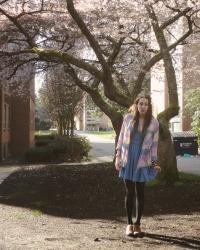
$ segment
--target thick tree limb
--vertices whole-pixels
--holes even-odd
[[[123,43],[123,42],[125,39],[125,37],[121,38],[120,38],[119,42],[115,43],[114,48],[112,53],[108,59],[107,61],[109,65],[113,65],[115,61],[115,60],[117,57],[121,49],[121,47]]]
[[[139,74],[135,83],[136,89],[135,87],[134,92],[139,93],[140,90],[145,77],[147,73],[155,64],[163,58],[161,52],[160,52],[155,55],[143,66],[142,70]],[[192,26],[192,22],[190,18],[191,17],[186,17],[188,22],[188,31],[184,34],[175,42],[169,46],[168,47],[168,51],[170,51],[175,48],[179,45],[181,45],[185,40],[185,39],[191,35],[193,31]]]
[[[70,74],[77,85],[78,86],[83,90],[90,94],[91,97],[94,103],[99,107],[101,107],[101,109],[109,118],[110,116],[111,121],[116,132],[117,133],[119,133],[121,125],[120,126],[119,119],[122,121],[122,116],[116,109],[112,107],[107,103],[105,101],[100,94],[98,90],[98,89],[95,88],[95,89],[88,86],[82,83],[82,82],[78,77],[74,69],[70,66],[68,66],[67,69],[67,73]]]
[[[72,64],[75,66],[85,70],[100,79],[104,78],[103,77],[102,72],[97,69],[93,66],[85,62],[84,60],[78,59],[72,56],[65,52],[55,50],[51,49],[43,49],[35,47],[34,48],[17,51],[12,52],[0,51],[0,55],[8,56],[12,56],[21,54],[25,54],[29,53],[36,54],[43,60],[52,61],[50,60],[56,59],[60,61]]]
[[[161,53],[164,63],[165,72],[167,80],[169,96],[169,107],[162,112],[162,116],[160,113],[159,116],[165,123],[168,123],[170,119],[177,115],[179,110],[178,99],[177,86],[175,72],[173,65],[171,56],[163,31],[160,26],[159,26],[157,17],[152,6],[146,4],[146,8],[148,12],[149,16],[152,21],[152,26],[158,43],[160,48]]]
[[[94,51],[102,67],[103,75],[102,84],[103,82],[105,96],[109,98],[111,100],[117,102],[123,106],[129,107],[131,103],[131,100],[123,95],[123,93],[116,89],[115,85],[113,83],[112,73],[110,68],[103,56],[103,52],[100,47],[98,43],[87,27],[86,25],[74,7],[73,0],[66,0],[67,4],[67,8],[70,14],[84,35],[90,44],[91,47]]]
[[[67,4],[67,8],[70,14],[82,32],[87,39],[95,53],[97,57],[100,62],[101,65],[104,72],[104,73],[108,73],[109,69],[109,68],[106,61],[103,56],[103,53],[98,43],[94,37],[91,33],[82,19],[74,7],[74,5],[73,0],[66,0]]]
[[[192,10],[192,8],[190,7],[185,8],[183,11],[181,11],[179,12],[171,18],[163,23],[163,24],[160,25],[160,28],[163,30],[168,26],[172,24],[176,21],[181,17],[186,15],[188,12]]]

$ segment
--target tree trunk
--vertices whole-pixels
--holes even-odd
[[[66,120],[67,119],[63,118],[63,134],[66,135]]]
[[[63,118],[59,117],[57,123],[58,121],[58,133],[59,135],[63,135],[63,128],[62,123],[62,119]]]
[[[68,119],[67,121],[67,137],[69,137],[70,133],[70,123]]]
[[[161,123],[160,124],[160,129],[158,147],[158,158],[159,166],[160,164],[162,170],[160,174],[159,173],[159,178],[160,180],[165,182],[166,183],[173,183],[178,180],[178,174],[176,157],[174,147],[172,140],[170,131],[169,130],[166,126]]]
[[[63,134],[62,125],[59,121],[58,126],[58,134],[61,135]]]
[[[74,116],[75,115],[71,114],[71,120],[70,118],[71,126],[71,132],[70,136],[73,137],[74,135]]]

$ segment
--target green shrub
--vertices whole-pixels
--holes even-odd
[[[37,147],[29,149],[26,153],[25,157],[28,162],[32,162],[36,163],[41,162],[46,162],[51,161],[57,158],[57,155],[55,155],[53,149],[51,147],[47,146],[42,146],[44,147]]]
[[[79,161],[83,159],[84,157],[88,157],[88,154],[91,148],[89,141],[85,138],[81,137],[81,138],[77,137],[69,138],[68,138],[64,136],[60,137],[56,137],[53,141],[46,140],[49,143],[45,144],[45,140],[39,142],[39,147],[32,148],[28,150],[25,156],[26,160],[29,162],[39,162],[60,161]]]
[[[56,137],[56,134],[35,134],[35,146],[38,147],[46,146],[51,143],[52,143],[53,139],[54,141]]]
[[[35,140],[54,140],[56,136],[56,134],[52,134],[54,133],[50,134],[35,134]]]
[[[66,140],[66,147],[65,156],[67,159],[76,160],[80,160],[84,158],[82,157],[88,157],[88,154],[91,148],[91,147],[88,140],[86,138],[80,137],[75,137],[71,139],[70,138]]]
[[[36,140],[35,143],[36,148],[37,147],[46,146],[52,141],[49,140]]]

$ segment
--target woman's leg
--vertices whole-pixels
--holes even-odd
[[[127,217],[128,221],[127,221],[129,225],[133,225],[132,217],[133,205],[134,199],[135,187],[135,183],[129,180],[126,180],[124,181],[125,185],[126,194],[125,199],[125,206],[127,214]]]
[[[140,226],[140,221],[143,214],[144,202],[144,190],[145,182],[136,182],[135,185],[136,202],[136,220],[134,224]]]

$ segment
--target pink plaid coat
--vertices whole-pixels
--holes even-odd
[[[148,128],[143,142],[141,151],[137,166],[137,168],[146,167],[150,165],[152,160],[157,162],[157,152],[159,133],[159,124],[158,120],[152,117],[152,119]],[[129,113],[124,116],[123,122],[118,140],[116,148],[116,150],[119,150],[120,152],[122,167],[125,167],[126,164],[128,159],[128,155],[130,140],[130,135],[134,125],[132,122],[134,117],[133,114]]]

